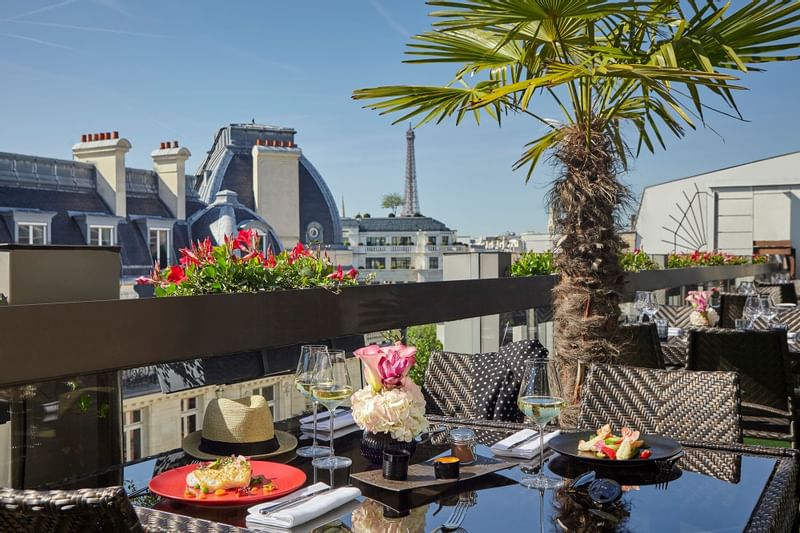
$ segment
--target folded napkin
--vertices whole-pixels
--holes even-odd
[[[674,337],[683,335],[683,329],[678,327],[669,327],[668,330],[668,336],[670,337]]]
[[[354,424],[334,431],[333,438],[336,439],[349,434],[363,431],[356,425]],[[313,432],[311,428],[304,428],[300,436],[301,440],[313,438]],[[317,434],[317,439],[320,441],[326,441],[330,440],[330,433],[325,431],[320,430]]]
[[[529,459],[534,457],[539,451],[540,440],[536,431],[530,429],[526,429],[518,432],[492,446],[491,449],[494,455],[520,458]],[[560,431],[555,431],[544,435],[544,443],[546,448],[549,441],[560,433]],[[518,443],[525,442],[522,444]]]
[[[319,421],[325,420],[329,418],[329,412],[327,409],[323,409],[319,408],[316,418]],[[314,415],[312,414],[305,417],[299,419],[300,423],[303,424],[313,423],[314,419]],[[345,412],[345,409],[334,409],[334,415],[335,417]]]
[[[353,417],[352,412],[346,412],[348,413],[337,416],[333,419],[333,425],[334,431],[341,429],[345,427],[354,425],[355,423]],[[331,419],[326,419],[324,420],[318,420],[317,425],[317,431],[330,432],[331,430]],[[301,423],[301,430],[313,430],[313,420],[309,423]]]
[[[258,527],[265,526],[275,528],[289,529],[308,522],[328,513],[355,499],[361,495],[360,489],[353,487],[343,487],[322,492],[316,490],[309,493],[320,492],[311,499],[268,515],[261,514],[261,510],[285,501],[286,497],[252,507],[248,509],[247,521]],[[303,495],[303,491],[298,491],[289,496],[296,497]],[[304,489],[308,490],[320,485],[327,486],[323,483],[318,483]]]
[[[247,528],[260,533],[316,533],[323,530],[323,527],[344,517],[348,517],[363,504],[359,499],[355,499],[317,518],[303,524],[298,525],[290,529],[279,527],[265,525],[261,522],[255,520],[248,513],[245,524]]]

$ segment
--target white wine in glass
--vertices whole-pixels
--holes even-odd
[[[525,360],[525,370],[517,401],[518,406],[525,416],[532,420],[536,426],[539,434],[539,470],[536,475],[523,477],[520,481],[523,486],[543,490],[560,486],[563,482],[559,479],[544,475],[544,426],[558,416],[560,412],[565,406],[558,383],[558,374],[549,360],[545,358]]]
[[[352,395],[353,389],[347,366],[344,350],[329,350],[327,353],[318,357],[313,374],[311,388],[312,396],[330,411],[330,456],[315,458],[312,463],[314,467],[330,470],[349,467],[352,463],[350,458],[334,456],[334,429],[333,422],[334,416],[333,411]]]
[[[301,352],[295,376],[295,388],[307,398],[311,398],[313,405],[313,440],[311,445],[298,448],[296,451],[297,455],[304,457],[321,457],[330,454],[328,447],[318,445],[317,440],[317,424],[318,402],[312,398],[311,391],[312,380],[317,358],[320,353],[327,353],[327,347],[320,345],[302,345]]]

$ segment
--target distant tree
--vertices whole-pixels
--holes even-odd
[[[396,214],[397,209],[404,204],[404,199],[400,194],[396,193],[390,193],[383,196],[382,199],[381,206],[382,208],[391,210],[392,214]]]

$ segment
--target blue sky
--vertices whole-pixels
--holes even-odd
[[[400,64],[409,36],[429,29],[428,7],[420,0],[292,0],[195,0],[191,2],[100,0],[4,0],[0,5],[0,112],[0,151],[70,158],[70,148],[82,132],[118,130],[133,143],[127,166],[151,168],[150,152],[163,140],[177,139],[194,153],[187,169],[194,172],[218,128],[229,123],[249,121],[295,127],[298,143],[325,178],[339,203],[343,195],[350,215],[360,211],[378,215],[381,194],[403,190],[406,125],[391,126],[391,119],[363,109],[349,97],[353,89],[386,84],[442,84],[450,80],[453,68]],[[510,171],[524,144],[541,131],[531,119],[513,117],[502,125],[424,126],[417,131],[417,170],[422,211],[469,235],[546,229],[546,213],[542,200],[552,170],[544,164],[527,186],[522,172]],[[669,142],[669,151],[642,155],[625,178],[637,194],[646,185],[800,149],[800,108],[796,95],[800,80],[800,63],[767,66],[769,72],[749,75],[744,82],[752,90],[737,96],[748,123],[712,116],[712,124],[723,138],[707,130],[689,133],[687,139]],[[545,106],[543,115],[558,117],[554,110]]]

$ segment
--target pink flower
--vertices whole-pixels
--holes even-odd
[[[167,276],[167,280],[172,283],[179,284],[186,279],[185,271],[181,266],[177,265],[172,265]]]
[[[367,381],[376,393],[383,388],[390,389],[401,386],[406,375],[415,362],[416,348],[406,346],[397,341],[394,345],[383,347],[372,345],[356,350],[354,353],[364,364]]]
[[[136,279],[136,284],[139,285],[151,285],[155,283],[153,279],[145,276],[141,276]]]
[[[257,236],[254,230],[250,229],[243,229],[239,231],[237,236],[233,242],[233,249],[250,250],[254,245],[255,240]]]
[[[346,276],[352,279],[356,279],[357,278],[359,274],[358,270],[357,270],[353,267],[347,272]]]

